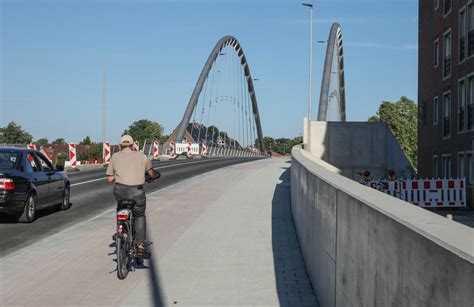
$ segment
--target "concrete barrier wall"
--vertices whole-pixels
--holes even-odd
[[[470,228],[364,186],[338,174],[324,162],[296,146],[292,151],[291,178],[291,205],[295,225],[309,275],[321,306],[473,306],[474,298],[474,230]]]
[[[341,169],[343,175],[350,178],[357,178],[356,173],[361,173],[365,170],[371,170],[371,173],[377,178],[386,178],[388,169],[394,169],[398,175],[408,178],[414,176],[415,173],[409,161],[386,123],[352,122],[327,122],[311,121],[311,153],[321,159]],[[305,118],[303,127],[307,128],[307,122]]]

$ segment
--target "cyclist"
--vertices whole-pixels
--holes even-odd
[[[159,178],[160,174],[153,169],[151,161],[141,152],[132,150],[134,142],[130,135],[123,135],[120,140],[121,151],[113,155],[106,171],[106,177],[108,182],[115,182],[113,193],[117,201],[124,200],[133,200],[136,204],[132,210],[135,220],[135,224],[137,251],[138,256],[146,259],[150,258],[150,251],[145,247],[146,233],[146,219],[145,215],[146,205],[146,197],[144,187],[145,180],[149,181]]]

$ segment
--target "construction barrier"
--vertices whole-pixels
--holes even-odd
[[[159,144],[161,144],[157,141],[156,140],[153,144],[153,160],[157,160],[159,157]]]
[[[106,163],[110,163],[111,159],[111,156],[110,143],[106,141],[106,142],[103,143],[103,152],[104,162]]]
[[[69,143],[69,159],[70,165],[71,167],[75,167],[77,166],[76,157],[76,148],[74,143]]]
[[[187,156],[190,157],[191,157],[191,151],[192,143],[190,142],[188,142],[187,151]]]
[[[51,155],[45,150],[43,146],[40,146],[40,151],[52,164],[53,162]]]
[[[137,141],[135,141],[133,145],[133,150],[135,151],[139,151],[139,142]]]
[[[439,207],[466,207],[466,187],[465,178],[460,179],[436,179],[414,180],[372,181],[363,183],[384,193],[401,199],[420,207],[428,208]]]
[[[198,155],[199,153],[199,144],[195,143],[176,143],[175,146],[175,153],[176,155],[180,155],[184,153],[188,155],[189,155],[189,151],[191,154]],[[190,149],[187,148],[190,147]]]
[[[206,143],[203,143],[202,146],[202,156],[205,157],[206,157],[207,153],[207,147]]]
[[[170,142],[170,156],[173,157],[175,156],[175,147],[174,142]]]

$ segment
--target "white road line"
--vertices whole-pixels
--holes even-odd
[[[154,168],[156,169],[162,169],[174,167],[186,164],[193,164],[206,162],[213,161],[217,161],[217,159],[215,160],[207,160],[191,162],[187,162],[170,165],[159,167]],[[71,187],[89,183],[98,181],[102,180],[104,181],[106,180],[105,177],[101,177],[101,178],[94,179],[78,183],[71,184]]]

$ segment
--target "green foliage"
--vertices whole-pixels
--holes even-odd
[[[82,145],[90,145],[94,143],[92,142],[90,137],[88,136],[87,136],[79,143]]]
[[[270,153],[272,152],[276,152],[282,155],[289,154],[291,154],[291,150],[295,145],[303,143],[302,142],[302,137],[296,137],[292,139],[286,138],[281,138],[275,139],[271,137],[264,137],[263,141],[264,141],[265,150]],[[255,147],[259,148],[259,142],[257,138],[255,141]]]
[[[208,127],[208,135],[212,138],[214,142],[217,142],[219,135],[219,130],[216,126],[212,126],[212,125]]]
[[[90,149],[78,154],[78,160],[82,161],[89,160],[97,160],[102,158],[103,143],[99,143],[98,144],[94,144],[88,147]]]
[[[52,142],[52,144],[57,145],[62,145],[66,144],[65,140],[63,138],[59,138],[57,139]]]
[[[391,102],[383,101],[379,108],[376,115],[369,118],[368,122],[384,122],[388,124],[392,132],[415,169],[417,166],[417,155],[418,151],[417,136],[417,108],[416,103],[403,95],[398,102]]]
[[[140,142],[142,145],[146,139],[149,142],[161,139],[162,134],[164,129],[162,125],[157,122],[152,121],[145,119],[136,121],[132,124],[125,130],[123,134],[128,134],[132,136],[134,140]]]
[[[49,144],[48,141],[48,139],[46,138],[41,138],[33,142],[33,144],[38,145],[45,145]]]
[[[67,154],[63,153],[59,153],[57,157],[56,164],[56,166],[64,166],[65,164],[65,160],[66,162],[69,158]]]
[[[21,128],[21,126],[12,121],[6,127],[0,128],[0,143],[13,144],[23,144],[30,143],[32,140],[32,135]]]

